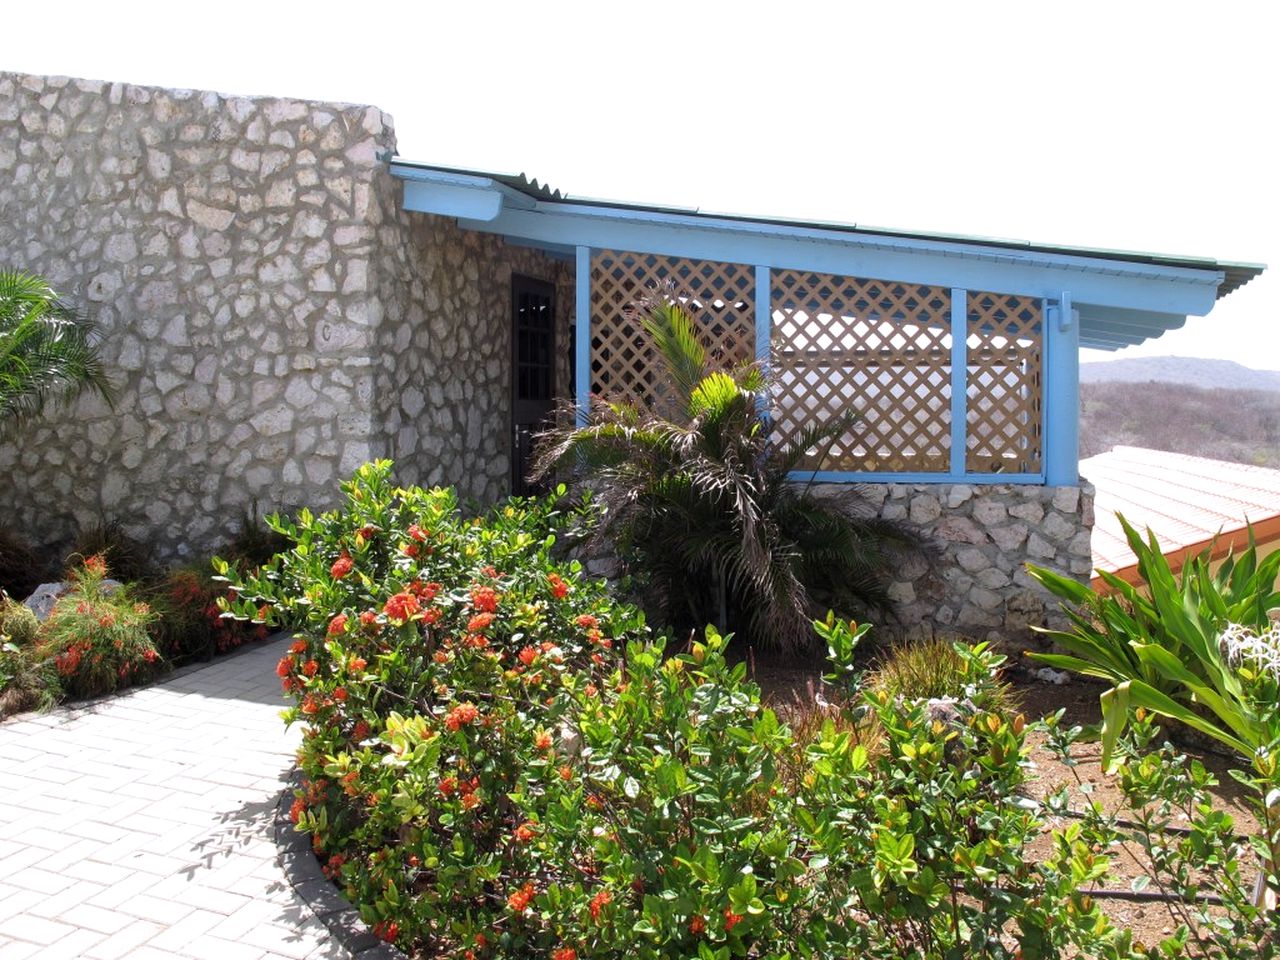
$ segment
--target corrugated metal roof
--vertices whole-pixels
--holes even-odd
[[[401,166],[491,179],[536,200],[568,204],[706,217],[714,219],[802,228],[812,228],[871,236],[882,236],[902,239],[960,243],[977,246],[1168,267],[1222,271],[1226,276],[1216,292],[1220,299],[1262,274],[1266,265],[1144,252],[1045,244],[1013,239],[919,231],[910,231],[838,222],[803,220],[750,215],[715,213],[698,209],[586,198],[566,194],[524,174],[508,174],[408,161],[395,157],[392,162]]]
[[[1107,453],[1083,459],[1079,466],[1081,475],[1096,487],[1095,520],[1092,536],[1092,560],[1094,568],[1127,577],[1137,562],[1115,514],[1119,513],[1138,530],[1151,529],[1167,555],[1174,554],[1180,564],[1180,554],[1199,552],[1220,535],[1219,546],[1223,551],[1234,542],[1238,546],[1245,542],[1247,524],[1252,524],[1261,539],[1269,539],[1268,532],[1280,522],[1280,470],[1270,469],[1136,447],[1118,446]]]

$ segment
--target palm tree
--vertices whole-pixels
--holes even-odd
[[[577,485],[591,490],[604,511],[599,536],[608,538],[647,580],[652,597],[671,626],[692,629],[712,621],[766,647],[792,652],[812,643],[812,618],[828,606],[850,613],[891,611],[886,572],[891,553],[923,547],[921,538],[905,525],[879,519],[855,490],[818,498],[809,484],[796,484],[789,476],[813,449],[828,453],[832,443],[853,427],[852,415],[813,425],[788,444],[772,443],[767,415],[768,381],[758,364],[719,368],[699,340],[694,321],[672,290],[644,299],[635,309],[655,350],[658,402],[648,407],[631,401],[593,398],[586,424],[553,428],[540,436],[533,472],[539,478],[558,468],[573,469]]]
[[[44,279],[28,273],[0,270],[0,430],[21,424],[41,414],[47,407],[67,404],[85,392],[95,393],[111,404],[115,394],[96,349],[96,324],[84,313],[61,299]]]

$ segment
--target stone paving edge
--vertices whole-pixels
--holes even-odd
[[[407,956],[397,948],[378,939],[364,922],[356,909],[323,874],[320,863],[313,850],[308,835],[295,830],[290,815],[295,789],[299,788],[301,777],[296,769],[292,774],[290,785],[283,790],[277,804],[274,837],[277,848],[277,862],[296,896],[329,931],[333,938],[356,960],[408,960]]]

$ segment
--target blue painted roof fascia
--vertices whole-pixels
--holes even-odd
[[[1073,292],[1077,303],[1117,307],[1180,318],[1207,313],[1214,303],[1222,272],[1142,266],[1120,271],[1112,261],[1092,263],[1075,258],[1047,259],[1039,255],[1015,254],[994,255],[987,249],[965,249],[962,245],[833,235],[787,228],[762,229],[757,225],[734,225],[737,229],[723,229],[716,223],[590,216],[554,209],[560,205],[541,204],[533,211],[504,210],[493,222],[461,220],[460,226],[481,231],[576,246],[639,251],[741,263],[767,263],[772,266],[1043,297],[1056,297],[1064,288]],[[1164,324],[1151,326],[1152,335],[1164,329]]]
[[[606,204],[594,206],[582,201],[537,200],[507,184],[476,173],[422,167],[392,162],[392,173],[406,182],[405,209],[457,217],[462,227],[500,234],[521,242],[563,250],[581,245],[652,252],[874,276],[910,282],[948,284],[1044,297],[1056,296],[1063,288],[1076,289],[1076,301],[1082,308],[1081,345],[1107,349],[1138,343],[1184,324],[1187,314],[1207,314],[1226,275],[1221,271],[1098,258],[1081,253],[1056,253],[981,245],[941,236],[925,238],[853,233],[828,227],[735,218],[675,209],[635,208]],[[859,270],[846,264],[838,270],[829,257],[815,259],[813,243],[855,254],[853,259],[878,260],[886,269]],[[918,254],[967,262],[963,284],[918,260]],[[752,238],[782,242],[796,257],[769,255],[751,245]],[[918,269],[894,272],[885,259],[894,255],[912,254]],[[638,242],[637,231],[660,230],[666,243]],[[1071,273],[1090,277],[1090,284],[1075,283]],[[974,264],[992,264],[991,271],[972,270]],[[1148,289],[1135,300],[1135,283]],[[1121,322],[1112,320],[1114,314],[1126,314]]]

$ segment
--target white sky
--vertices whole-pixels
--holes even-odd
[[[64,0],[53,6],[31,2],[6,9],[1,69],[262,94],[375,103],[395,116],[401,154],[412,159],[531,174],[573,194],[755,213],[1271,263],[1273,269],[1182,329],[1120,355],[1085,353],[1085,359],[1164,354],[1228,358],[1256,368],[1280,369],[1280,209],[1277,173],[1280,61],[1274,46],[1280,15],[1263,3],[921,3],[701,2],[343,3],[218,0],[180,4]]]

